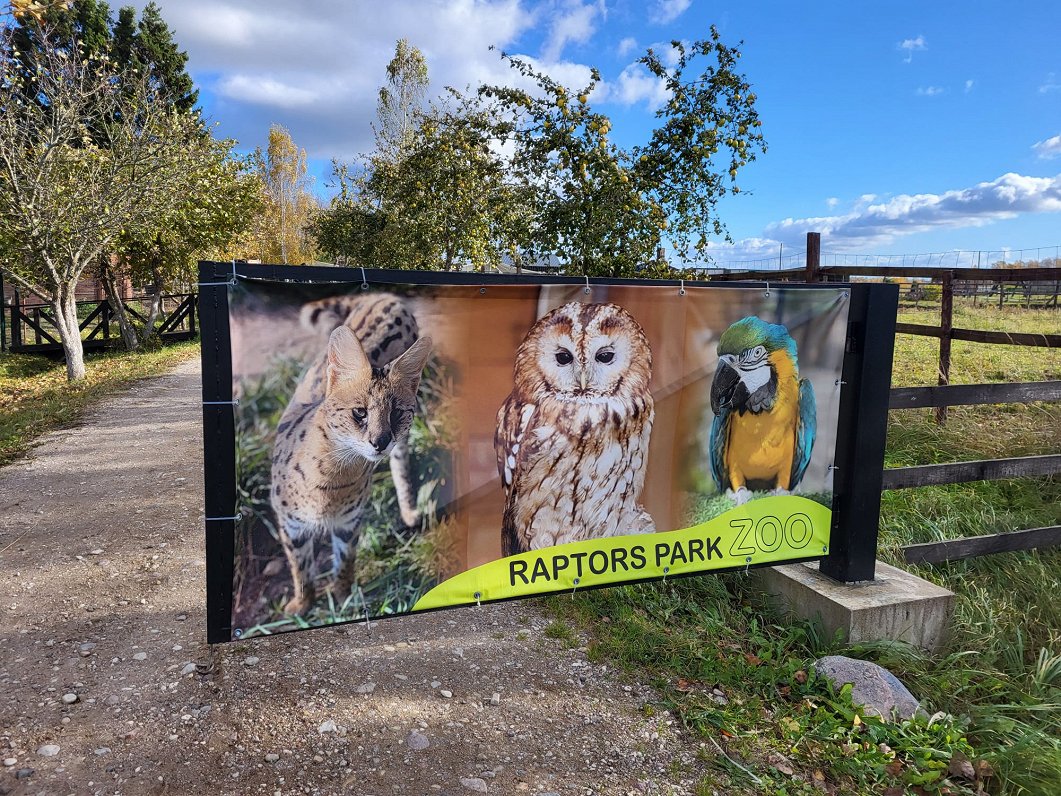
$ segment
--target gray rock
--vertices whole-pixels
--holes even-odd
[[[460,778],[459,782],[465,789],[479,793],[488,793],[488,788],[487,784],[483,779],[476,777],[472,778]]]
[[[319,725],[318,730],[320,734],[332,733],[337,732],[337,726],[334,720],[326,720]]]
[[[268,753],[263,757],[267,763],[275,763],[279,761],[279,755],[275,753]]]
[[[814,662],[813,667],[818,674],[827,678],[837,690],[849,683],[853,685],[851,695],[853,703],[864,706],[867,715],[876,715],[886,719],[896,716],[901,719],[911,719],[920,708],[919,702],[903,684],[889,671],[871,662],[840,656],[826,656]]]
[[[140,661],[144,661],[147,657],[147,652],[137,652],[132,656],[133,660]]]
[[[116,695],[109,695],[105,700],[105,704],[109,706],[113,706],[119,704],[120,700],[120,697]]]
[[[442,689],[439,693],[444,698],[448,699],[453,697],[452,691],[446,689]]]
[[[67,705],[71,705],[77,702],[79,699],[78,694],[71,692],[62,695],[62,702]]]
[[[196,664],[193,662],[187,662],[181,671],[181,675],[184,676],[194,673],[196,670]]]
[[[255,656],[248,656],[243,662],[245,666],[251,667],[257,665],[260,661],[259,657]]]
[[[82,657],[86,657],[92,654],[93,650],[96,648],[96,644],[92,642],[82,643],[79,647],[79,653]]]
[[[3,765],[9,768],[14,766],[18,763],[17,758],[12,757],[8,757],[3,760]]]
[[[415,751],[421,751],[426,749],[431,745],[428,737],[420,732],[414,730],[406,737],[406,745],[408,749]]]
[[[18,770],[16,774],[16,778],[20,780],[30,778],[35,772],[35,770],[31,768],[23,768]]]
[[[107,747],[100,747],[94,750],[94,754],[97,756],[104,756],[111,753],[111,748]]]
[[[41,746],[37,750],[37,754],[44,757],[53,757],[58,755],[60,751],[60,746],[55,744],[46,744]]]
[[[374,682],[366,682],[356,688],[356,692],[360,694],[369,694],[374,692],[376,685]]]
[[[493,692],[493,693],[489,701],[492,706],[496,706],[500,704],[501,696],[499,692]]]

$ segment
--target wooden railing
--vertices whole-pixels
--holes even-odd
[[[2,308],[4,336],[3,347],[15,353],[57,354],[62,352],[59,332],[50,305],[24,302],[16,292],[13,303]],[[109,303],[105,300],[77,302],[79,325],[85,350],[96,350],[121,344],[120,335]],[[156,323],[155,334],[166,341],[190,339],[197,335],[197,294],[175,294],[162,297],[163,310]],[[143,303],[151,301],[151,297],[136,297],[124,301],[126,312],[140,323],[146,323],[147,318],[143,310]]]

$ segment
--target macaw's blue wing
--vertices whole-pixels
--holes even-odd
[[[729,409],[722,409],[714,418],[711,427],[709,441],[710,454],[709,459],[711,474],[720,492],[724,492],[729,487],[728,470],[725,460],[725,447],[730,413]]]
[[[796,448],[793,460],[789,490],[794,489],[802,480],[811,459],[816,433],[816,402],[813,387],[809,379],[802,379],[800,383],[799,396],[799,415],[796,432]]]

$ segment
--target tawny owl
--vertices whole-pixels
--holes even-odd
[[[611,304],[575,304],[564,305],[546,314],[531,328],[515,354],[514,389],[498,412],[494,449],[507,500],[502,525],[503,555],[591,538],[653,532],[655,524],[640,503],[655,405],[649,391],[652,352],[643,328],[624,308]]]

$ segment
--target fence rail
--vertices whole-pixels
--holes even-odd
[[[0,348],[17,353],[62,354],[59,332],[49,304],[23,302],[16,291],[12,303],[0,308],[1,323]],[[169,342],[194,338],[197,333],[197,294],[174,294],[162,296],[162,311],[157,319],[155,333],[163,340]],[[77,302],[80,329],[85,350],[97,350],[119,345],[121,340],[114,314],[107,300]],[[146,323],[147,315],[143,305],[154,297],[144,296],[123,300],[126,312],[140,323]]]

